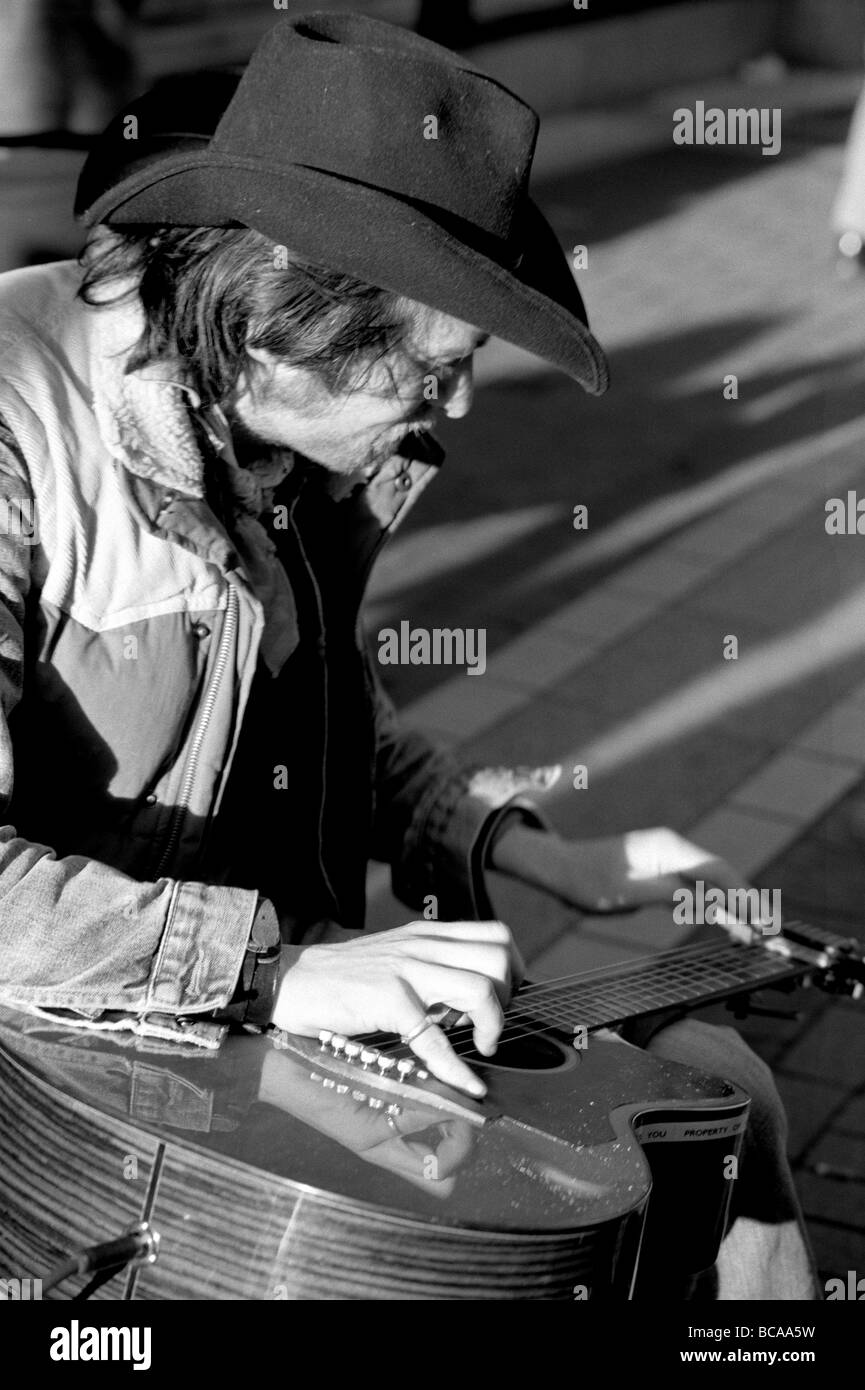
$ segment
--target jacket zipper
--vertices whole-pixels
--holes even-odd
[[[172,811],[163,852],[157,870],[156,877],[161,877],[169,864],[177,846],[183,819],[188,809],[195,781],[202,745],[211,719],[217,696],[235,641],[238,619],[238,601],[236,587],[228,579],[228,595],[224,624],[213,672],[207,690],[191,744],[179,797]]]

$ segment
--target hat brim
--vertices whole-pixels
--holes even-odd
[[[588,328],[584,304],[556,235],[536,205],[529,200],[525,208],[521,241],[523,254],[517,269],[511,269],[452,233],[417,205],[369,186],[303,165],[264,170],[260,161],[186,149],[130,173],[80,213],[88,224],[130,225],[249,226],[300,255],[381,288],[415,299],[533,353],[567,373],[594,396],[605,392],[610,379],[605,354]]]

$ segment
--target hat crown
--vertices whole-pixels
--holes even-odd
[[[498,239],[507,240],[526,192],[538,125],[537,115],[514,95],[447,50],[406,30],[358,15],[323,12],[277,23],[257,48],[212,138],[210,150],[232,158],[248,158],[277,170],[289,165],[303,166],[372,186],[460,218]]]
[[[356,14],[324,12],[281,21],[263,39],[242,75],[227,71],[175,74],[126,108],[95,142],[80,176],[75,209],[86,223],[126,227],[246,227],[308,259],[353,278],[423,303],[517,344],[562,368],[594,394],[607,389],[605,356],[588,329],[582,297],[555,233],[528,195],[527,183],[539,121],[530,107],[462,57],[397,26]]]

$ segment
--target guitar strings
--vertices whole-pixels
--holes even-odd
[[[758,950],[735,941],[726,940],[718,943],[697,943],[690,947],[668,949],[633,958],[614,967],[602,966],[522,987],[505,1012],[505,1025],[499,1040],[513,1042],[539,1033],[551,1025],[572,1026],[564,1017],[560,1008],[556,1008],[557,1018],[543,1022],[520,1006],[526,1003],[536,1008],[567,1002],[567,995],[576,984],[597,985],[599,978],[607,988],[607,993],[643,987],[645,992],[651,992],[653,1006],[664,1007],[684,1002],[689,997],[669,993],[677,984],[681,988],[694,983],[697,976],[715,974],[712,983],[725,988],[730,984],[767,983],[769,978],[782,978],[790,974],[792,963],[768,951]],[[473,1039],[473,1026],[464,1025],[447,1036],[454,1047]],[[658,984],[650,991],[645,976],[664,974],[665,999],[659,999]],[[668,977],[663,970],[668,962],[678,966],[679,980]],[[403,1045],[398,1040],[377,1050],[386,1055],[399,1050]],[[761,965],[762,969],[746,971],[732,968],[745,963],[745,956],[753,966]],[[603,1019],[583,1024],[589,1028],[601,1026]],[[532,1024],[521,1032],[512,1031],[522,1023]],[[725,964],[727,971],[718,971]]]
[[[613,1026],[631,1017],[688,1002],[693,996],[688,990],[678,994],[670,993],[661,998],[656,992],[652,1000],[620,1001],[620,1008],[607,1007],[599,1011],[601,1016],[593,1016],[590,1010],[582,1009],[582,1026],[592,1029],[604,1026]],[[515,1042],[542,1032],[551,1027],[558,1027],[568,1030],[573,1027],[574,1011],[551,1013],[548,1009],[543,1020],[534,1015],[510,1008],[506,1012],[506,1022],[498,1042]],[[730,985],[767,985],[788,978],[796,972],[787,965],[749,981],[743,981],[734,977],[722,977],[712,982],[721,993],[726,992]],[[467,1043],[473,1051],[473,1025],[465,1025],[446,1035],[455,1049]],[[402,1045],[398,1042],[378,1049],[387,1054],[399,1050]]]

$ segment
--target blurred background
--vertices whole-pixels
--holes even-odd
[[[663,4],[592,0],[581,10],[568,0],[384,0],[319,8],[364,10],[459,48],[531,103],[542,117],[533,191],[567,249],[585,247],[575,268],[595,332],[610,353],[613,387],[602,400],[591,399],[535,359],[495,341],[478,358],[476,406],[467,420],[441,431],[449,455],[441,477],[383,555],[370,596],[367,626],[485,627],[488,665],[482,680],[448,667],[384,667],[387,684],[409,718],[468,759],[562,766],[543,808],[563,834],[588,836],[665,823],[732,860],[752,882],[782,891],[783,912],[865,939],[865,534],[826,534],[826,502],[865,489],[865,271],[865,127],[844,152],[862,80],[865,0],[687,0]],[[82,241],[70,207],[88,136],[157,75],[242,60],[278,15],[316,7],[245,0],[0,0],[0,269],[74,255]],[[774,1068],[790,1114],[792,1154],[823,1276],[862,1267],[865,1220],[865,1055],[862,1005],[815,992],[766,999],[738,1026]],[[607,964],[687,940],[665,910],[591,919],[497,879],[496,910],[528,932],[536,978]],[[676,145],[673,112],[697,106],[781,111],[781,151],[767,156],[758,144]],[[406,920],[382,869],[369,876],[373,926]],[[575,766],[586,766],[588,786],[573,789]],[[587,507],[587,527],[574,529],[574,507]]]

